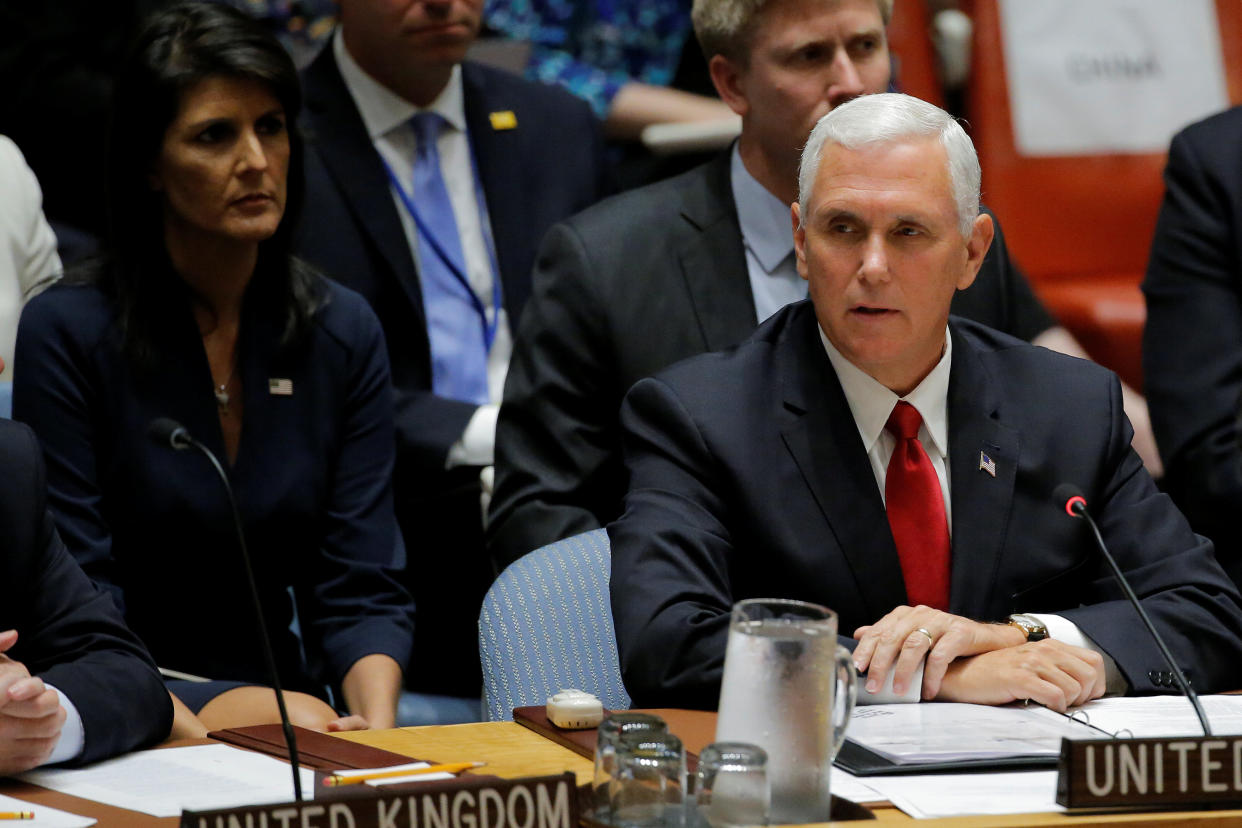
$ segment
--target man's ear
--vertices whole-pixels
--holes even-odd
[[[970,236],[966,241],[967,262],[963,275],[957,286],[959,290],[963,290],[972,284],[980,268],[993,239],[995,230],[991,216],[981,212],[974,220]]]
[[[805,230],[801,223],[800,216],[800,205],[796,201],[791,204],[791,216],[797,272],[803,280],[808,280],[805,251]]]
[[[744,117],[749,109],[749,104],[743,89],[743,82],[744,70],[729,59],[722,55],[716,54],[709,60],[709,72],[714,85],[720,98],[737,114]]]

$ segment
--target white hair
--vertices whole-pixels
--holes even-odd
[[[799,174],[799,209],[802,216],[806,215],[807,203],[817,176],[823,145],[829,142],[853,150],[868,146],[890,144],[917,137],[938,137],[946,153],[952,194],[962,235],[968,238],[978,215],[981,174],[978,160],[973,144],[958,122],[943,110],[922,100],[901,93],[881,93],[861,96],[835,108],[818,121],[803,150]]]

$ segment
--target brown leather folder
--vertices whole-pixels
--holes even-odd
[[[420,760],[382,749],[361,744],[299,727],[294,727],[300,766],[316,770],[330,771],[334,770],[388,767]],[[288,760],[288,752],[280,725],[273,724],[234,728],[210,732],[208,736],[219,741]]]

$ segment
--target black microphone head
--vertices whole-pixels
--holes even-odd
[[[179,423],[171,418],[161,417],[150,422],[147,429],[148,434],[157,442],[163,445],[168,446],[176,450],[182,450],[191,446],[190,437],[187,429]]]
[[[1086,509],[1086,497],[1080,488],[1070,483],[1062,483],[1056,487],[1053,493],[1053,498],[1056,503],[1064,508],[1068,514],[1074,517],[1079,517]]]

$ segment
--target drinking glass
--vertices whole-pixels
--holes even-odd
[[[611,790],[615,777],[616,766],[615,761],[616,748],[622,735],[636,733],[667,733],[667,726],[663,719],[652,714],[623,712],[608,715],[598,727],[595,760],[592,801],[597,818],[605,822],[612,822]]]
[[[705,822],[713,828],[733,828],[737,826],[762,826],[767,824],[770,796],[767,774],[767,754],[760,746],[737,742],[715,742],[699,752],[695,789],[697,812],[701,823]]]
[[[855,672],[850,653],[837,642],[837,615],[825,607],[800,601],[777,599],[752,599],[739,602],[733,607],[722,683],[716,740],[759,744],[768,754],[768,777],[771,793],[770,815],[772,823],[808,823],[829,821],[831,807],[830,776],[832,761],[841,743],[856,698]]]
[[[683,828],[685,813],[686,766],[684,749],[681,740],[673,734],[642,731],[621,735],[615,753],[616,769],[612,791],[612,824],[621,828]]]

